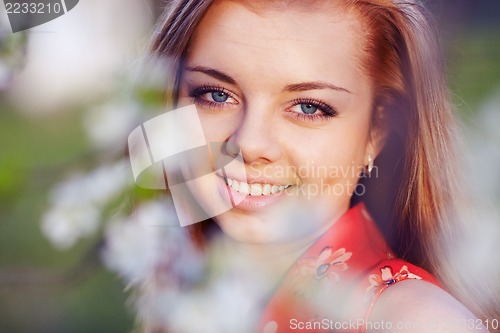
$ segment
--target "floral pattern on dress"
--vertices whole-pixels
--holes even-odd
[[[366,290],[365,297],[365,301],[367,302],[371,301],[378,292],[391,285],[398,282],[409,279],[414,279],[421,280],[422,278],[415,274],[411,273],[406,265],[403,265],[399,272],[394,274],[392,266],[385,266],[380,269],[381,274],[372,274],[368,277],[370,285]]]
[[[338,273],[348,269],[347,261],[351,258],[352,254],[351,252],[347,252],[345,248],[341,248],[335,251],[331,247],[327,246],[320,253],[317,257],[307,257],[299,260],[294,267],[291,282],[293,286],[295,295],[301,297],[306,296],[305,292],[308,286],[315,281],[319,282],[323,286],[326,291],[329,291],[333,282],[337,282],[341,279]]]

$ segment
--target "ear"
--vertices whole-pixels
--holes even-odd
[[[389,130],[387,126],[386,115],[386,111],[384,105],[375,106],[373,111],[368,143],[366,148],[365,161],[364,159],[365,165],[369,164],[369,156],[371,156],[372,160],[375,160],[382,150],[385,145],[388,135]]]

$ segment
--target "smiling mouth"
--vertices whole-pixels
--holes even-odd
[[[248,195],[253,196],[266,196],[274,194],[278,194],[283,191],[292,186],[293,185],[275,185],[255,183],[249,184],[248,183],[228,178],[225,178],[225,183],[235,191],[239,193]]]

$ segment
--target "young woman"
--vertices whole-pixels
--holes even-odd
[[[459,170],[454,150],[455,126],[449,105],[439,50],[428,14],[419,1],[379,0],[266,0],[183,0],[173,1],[162,21],[153,46],[153,54],[168,61],[171,69],[168,101],[172,109],[195,104],[207,142],[222,142],[224,153],[243,156],[244,173],[229,169],[216,175],[210,195],[235,203],[233,208],[207,221],[192,226],[192,241],[219,259],[208,262],[237,277],[237,288],[249,297],[245,307],[235,298],[234,306],[242,317],[240,332],[345,331],[379,331],[448,332],[487,331],[477,316],[485,316],[483,309],[463,291],[457,274],[448,263],[460,234]],[[150,327],[152,331],[183,331],[172,327]]]

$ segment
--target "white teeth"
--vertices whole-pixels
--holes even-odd
[[[239,183],[237,181],[233,180],[230,186],[232,186],[230,187],[236,191],[240,190],[239,189]]]
[[[230,178],[226,178],[226,183],[234,190],[240,193],[249,195],[254,196],[266,195],[275,194],[281,192],[291,186],[291,185],[282,186],[266,184],[262,184],[254,183],[250,184],[243,182],[239,182]]]
[[[240,182],[239,185],[239,192],[243,194],[250,194],[250,191],[249,184],[242,182]]]
[[[275,194],[279,192],[279,189],[280,187],[276,185],[273,185],[271,191],[271,193]]]
[[[258,184],[251,184],[250,189],[250,193],[253,197],[254,196],[262,195],[263,191],[262,185]]]
[[[262,193],[263,195],[267,195],[271,194],[271,185],[267,184],[265,184],[263,188],[263,192]]]

